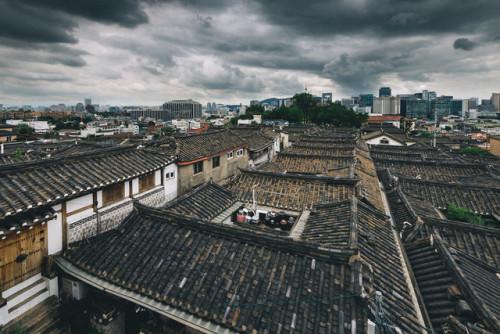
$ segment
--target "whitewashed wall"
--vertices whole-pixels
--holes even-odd
[[[165,199],[167,202],[172,200],[176,198],[177,197],[178,177],[178,169],[177,164],[170,164],[164,168],[164,176],[163,174],[164,181],[165,195]],[[173,172],[173,177],[171,177],[171,176]]]

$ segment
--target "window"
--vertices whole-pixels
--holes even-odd
[[[200,162],[196,162],[193,166],[194,166],[194,174],[195,174],[199,173],[203,171],[203,161],[198,161]]]
[[[106,206],[120,201],[124,199],[124,183],[120,183],[118,184],[114,184],[107,187],[103,189],[102,193],[103,199],[103,206]]]
[[[140,193],[150,189],[154,187],[155,185],[155,173],[152,173],[139,177],[139,191]]]
[[[243,149],[240,149],[236,151],[236,156],[239,157],[243,155]]]
[[[212,167],[215,168],[219,167],[220,165],[220,156],[218,156],[213,158],[212,159]]]
[[[228,159],[232,159],[233,157],[233,151],[231,151],[227,153],[227,157]]]
[[[380,139],[380,144],[389,144],[389,140],[387,138],[384,138]]]
[[[168,172],[170,173],[166,173],[166,179],[169,179],[174,178],[175,175],[174,172]]]

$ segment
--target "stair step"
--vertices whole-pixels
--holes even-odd
[[[16,293],[20,290],[23,289],[28,286],[41,279],[42,278],[41,274],[37,274],[25,280],[11,288],[8,289],[2,292],[2,294],[3,298],[7,299],[8,298],[12,295]]]
[[[44,288],[33,295],[26,299],[25,300],[9,309],[8,308],[8,313],[12,313],[14,312],[21,307],[27,304],[38,297],[44,294],[47,294],[48,297],[48,290],[45,288]]]
[[[4,326],[5,333],[9,333],[13,331],[20,322],[22,325],[21,332],[31,333],[35,332],[40,333],[39,327],[42,329],[47,328],[47,333],[51,333],[50,329],[44,326],[48,325],[43,322],[48,321],[56,323],[59,321],[59,316],[57,310],[60,305],[56,296],[50,296],[27,311],[12,320]],[[32,330],[27,330],[29,328]]]
[[[40,277],[40,279],[29,285],[20,290],[6,298],[7,303],[11,305],[15,305],[19,303],[28,298],[34,294],[46,288],[46,283],[44,279]]]

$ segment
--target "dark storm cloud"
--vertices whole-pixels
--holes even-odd
[[[376,34],[380,36],[411,35],[416,35],[428,33],[458,33],[478,24],[478,16],[483,22],[491,20],[499,21],[500,2],[495,0],[460,1],[398,0],[384,0],[380,1],[358,0],[347,1],[337,0],[290,1],[286,0],[257,0],[261,5],[261,13],[267,17],[269,22],[289,28],[302,34],[315,35],[331,35],[361,33]]]
[[[0,37],[11,39],[17,42],[21,42],[38,43],[42,42],[49,43],[77,43],[78,40],[72,35],[73,29],[78,25],[64,14],[51,10],[46,10],[17,1],[0,0]]]
[[[473,42],[466,38],[460,38],[455,40],[453,45],[454,49],[461,49],[467,51],[469,51],[475,48],[476,47],[476,43]]]

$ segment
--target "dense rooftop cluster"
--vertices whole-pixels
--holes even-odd
[[[60,271],[86,283],[199,330],[217,333],[244,332],[267,333],[365,333],[376,327],[384,333],[420,333],[431,330],[440,333],[494,333],[500,331],[500,233],[498,227],[500,207],[499,169],[495,159],[475,160],[419,142],[400,146],[368,145],[357,135],[339,130],[303,126],[274,131],[270,128],[247,127],[197,134],[168,136],[148,144],[131,142],[119,148],[79,143],[50,148],[46,151],[31,149],[5,154],[0,175],[0,233],[5,236],[50,220],[60,213],[53,210],[53,204],[90,194],[113,184],[126,181],[131,213],[117,226],[88,238],[77,239],[54,259]],[[208,181],[158,207],[146,205],[133,196],[132,189],[146,189],[150,194],[162,193],[166,181],[182,177],[164,169],[174,164],[192,171],[192,163],[221,157],[236,160],[236,150],[248,149],[249,155],[265,150],[269,158],[277,137],[289,142],[268,162],[236,168],[236,174],[223,182]],[[481,226],[445,218],[448,203],[472,210],[492,226]],[[268,218],[276,215],[291,222],[287,227],[266,223]],[[96,206],[96,194],[93,204],[76,210],[75,214]]]

